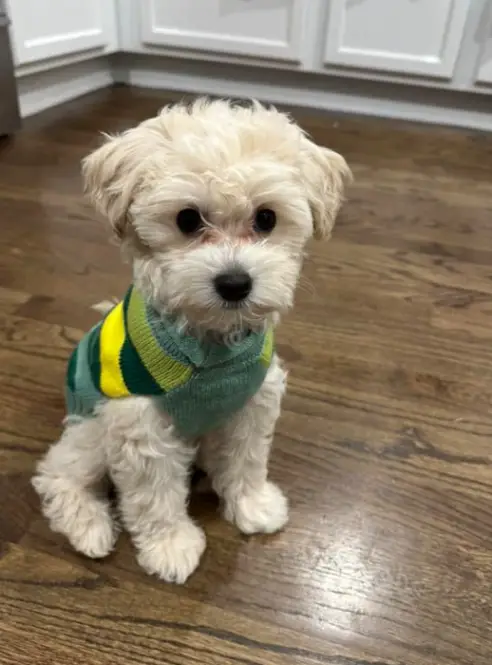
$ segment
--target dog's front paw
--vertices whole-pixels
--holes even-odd
[[[118,531],[108,511],[101,509],[95,519],[82,523],[78,526],[74,526],[67,534],[70,542],[74,549],[88,557],[96,559],[106,557],[113,549],[116,539]]]
[[[66,536],[75,550],[91,558],[101,558],[107,556],[113,548],[118,534],[118,529],[113,520],[108,503],[98,498],[93,492],[78,487],[63,479],[56,479],[40,474],[31,480],[34,487],[42,499],[42,507],[44,515],[49,519],[51,529]]]
[[[153,574],[168,582],[183,584],[195,570],[205,549],[206,541],[203,531],[190,520],[180,523],[157,538],[146,541],[140,542],[138,559],[139,563],[146,572]]]
[[[229,521],[235,523],[239,530],[245,534],[264,533],[273,533],[283,528],[288,521],[288,502],[281,490],[274,483],[266,482],[260,490],[243,494],[226,501],[225,510],[225,518]]]

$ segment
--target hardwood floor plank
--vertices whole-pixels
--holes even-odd
[[[183,589],[165,585],[139,569],[129,537],[121,533],[114,552],[103,562],[79,557],[61,535],[53,533],[42,516],[30,482],[37,460],[60,433],[64,413],[63,386],[67,359],[78,338],[100,318],[91,305],[124,294],[130,277],[106,228],[83,199],[79,160],[101,140],[100,132],[118,132],[156,112],[166,101],[180,96],[121,87],[91,95],[29,121],[16,139],[0,142],[0,394],[0,665],[216,664],[230,665],[489,665],[492,652],[492,253],[492,136],[365,118],[351,118],[292,111],[317,141],[343,153],[356,175],[331,243],[312,243],[295,308],[278,331],[278,349],[290,369],[289,388],[275,439],[270,473],[285,489],[292,505],[289,528],[274,537],[243,538],[219,517],[217,498],[196,489],[189,509],[206,530],[209,545],[199,570]]]

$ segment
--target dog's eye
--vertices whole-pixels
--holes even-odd
[[[255,216],[254,227],[255,231],[263,233],[269,233],[273,230],[276,225],[276,215],[274,211],[266,208],[258,209]]]
[[[177,215],[176,222],[179,229],[184,235],[190,235],[196,233],[203,225],[202,219],[199,211],[193,208],[184,208]]]

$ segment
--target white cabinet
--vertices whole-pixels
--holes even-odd
[[[141,0],[140,8],[141,20],[141,40],[147,45],[256,58],[295,62],[301,61],[302,38],[308,37],[304,31],[304,19],[309,7],[309,1],[303,0]]]
[[[14,57],[17,65],[23,65],[68,55],[85,52],[107,53],[117,49],[116,11],[114,0],[9,0],[8,9],[12,24]]]
[[[442,78],[451,78],[457,58],[471,0],[329,0],[328,26],[324,52],[324,63],[329,64],[399,73]]]
[[[35,79],[38,73],[55,102],[118,81],[202,94],[258,97],[278,103],[366,111],[367,106],[382,114],[435,119],[434,106],[439,106],[438,89],[462,96],[467,90],[483,97],[476,110],[466,111],[464,120],[450,104],[449,93],[443,105],[445,120],[488,127],[492,123],[485,98],[492,91],[492,0],[8,0],[17,76],[23,80],[24,107],[40,109],[50,105]],[[402,100],[393,108],[381,91],[382,81],[421,86],[430,96],[405,93],[401,84],[394,96]],[[125,54],[112,60],[100,57],[117,51]]]
[[[477,82],[479,83],[492,84],[492,39],[490,39],[483,51],[477,77]]]
[[[479,83],[492,84],[492,40],[490,40],[488,47],[485,51],[478,73],[477,82]]]
[[[476,78],[478,84],[492,84],[492,3],[484,5],[480,23],[474,35],[481,44],[479,63]]]

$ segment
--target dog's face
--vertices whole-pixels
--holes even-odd
[[[341,202],[344,182],[351,174],[343,158],[330,150],[314,145],[286,115],[258,104],[246,108],[220,101],[209,102],[201,100],[190,107],[178,106],[166,107],[159,115],[108,141],[84,160],[83,171],[87,190],[96,206],[108,219],[132,259],[136,285],[157,309],[181,316],[192,325],[223,332],[238,326],[256,327],[291,306],[302,262],[304,244],[313,235],[321,238],[329,235]]]

